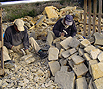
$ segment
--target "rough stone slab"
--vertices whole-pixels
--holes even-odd
[[[21,60],[26,60],[33,56],[32,52],[31,54],[27,55],[24,55],[24,56],[19,59]]]
[[[93,83],[93,80],[91,79],[88,86],[88,89],[94,89],[92,81]]]
[[[78,50],[80,56],[83,56],[84,52],[84,50],[80,48]]]
[[[102,62],[95,64],[91,65],[92,75],[93,79],[97,79],[98,78],[103,77],[103,63]]]
[[[63,86],[61,87],[64,89],[74,89],[74,86],[75,76],[73,72],[68,72],[64,71],[66,72],[62,71],[58,71],[55,76],[55,82]]]
[[[94,49],[90,51],[90,55],[92,59],[97,59],[98,55],[101,51],[98,49]]]
[[[52,73],[53,76],[55,76],[55,73],[60,70],[60,65],[58,61],[52,61],[48,63],[50,67],[50,69]]]
[[[74,48],[73,48],[69,50],[69,52],[71,55],[75,53],[76,52],[78,51]]]
[[[83,53],[85,54],[83,55],[86,60],[88,61],[93,60],[89,57],[91,56],[87,53]]]
[[[102,52],[98,55],[98,59],[100,62],[103,61],[103,52]]]
[[[68,49],[69,48],[68,44],[71,42],[72,38],[73,37],[69,37],[64,40],[60,42],[60,43],[64,49]]]
[[[45,10],[49,19],[54,18],[58,18],[58,14],[56,12],[54,8],[57,8],[52,6],[47,6],[46,8],[45,6]]]
[[[51,60],[58,60],[58,59],[59,50],[58,49],[54,47],[50,47],[48,51],[49,52],[48,59]]]
[[[90,51],[96,48],[92,45],[89,46],[88,45],[85,49],[84,47],[84,51],[88,52],[86,53],[90,53]]]
[[[67,71],[68,73],[69,67],[70,66],[61,66],[60,72],[61,71]]]
[[[75,48],[79,46],[80,45],[80,41],[76,38],[74,38],[76,37],[72,38],[71,43],[70,41],[68,45],[71,47],[74,47]]]
[[[61,66],[66,66],[67,62],[67,60],[61,59],[60,58],[60,62]]]
[[[84,62],[85,61],[82,57],[75,55],[74,55],[71,57],[74,63],[75,64],[79,64]]]
[[[65,51],[60,54],[65,58],[69,57],[70,55],[69,50]]]
[[[0,40],[0,49],[2,46],[2,42]]]
[[[34,56],[33,58],[30,58],[26,60],[26,63],[29,64],[35,61],[35,60]]]
[[[81,76],[87,73],[88,69],[85,65],[86,64],[82,63],[78,65],[74,65],[74,68],[73,69],[77,76]]]
[[[79,43],[85,47],[90,45],[91,44],[90,41],[89,41],[86,39],[85,39]]]
[[[76,89],[87,89],[87,83],[85,77],[80,78],[76,79]]]
[[[96,79],[94,82],[95,85],[93,85],[97,88],[95,89],[103,89],[103,76],[102,78]]]
[[[4,69],[0,68],[0,75],[4,75]]]
[[[61,49],[59,53],[59,58],[62,58],[62,54],[61,56],[62,52],[66,51],[63,49]]]
[[[90,60],[89,63],[89,71],[92,76],[92,74],[91,65],[96,64],[99,62],[96,60]]]
[[[46,19],[46,16],[44,15],[42,16],[41,17],[37,22],[36,25],[37,27],[41,26],[44,19]]]
[[[95,43],[93,44],[98,45],[103,45],[103,34],[101,34],[97,32],[95,34],[94,32],[95,39]]]

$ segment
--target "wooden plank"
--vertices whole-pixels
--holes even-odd
[[[1,17],[0,17],[0,41],[1,41],[1,45],[2,47],[1,47],[1,68],[2,68],[1,72],[4,71],[4,60],[3,60],[3,29],[2,29],[2,15],[1,15]],[[0,10],[2,12],[2,8],[0,7]],[[1,13],[1,14],[3,14]],[[4,72],[3,73],[4,73]]]
[[[82,35],[86,36],[86,26],[87,16],[86,12],[87,14],[87,0],[84,0],[84,26],[83,31],[84,29],[84,34]]]
[[[101,33],[101,20],[102,8],[102,0],[99,0],[99,8],[98,21],[98,32]]]
[[[96,31],[95,24],[96,23],[96,19],[97,7],[97,0],[94,0],[93,5],[94,10],[93,11],[93,35]]]
[[[88,1],[89,14],[88,17],[89,15],[88,24],[89,24],[88,29],[88,38],[90,38],[91,34],[91,0]]]

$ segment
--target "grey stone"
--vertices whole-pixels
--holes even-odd
[[[69,52],[71,55],[75,53],[76,52],[78,51],[74,48],[71,49],[69,49]]]
[[[92,75],[93,79],[95,79],[103,77],[103,62],[102,62],[95,64],[91,65]]]
[[[64,89],[74,89],[74,85],[75,77],[73,72],[70,72],[58,71],[55,76],[55,82],[59,83],[62,87]]]
[[[35,61],[35,58],[30,58],[26,60],[26,63],[29,64]]]
[[[60,65],[62,66],[66,66],[67,62],[68,61],[64,59],[60,59]]]
[[[59,50],[58,49],[54,47],[50,47],[48,53],[49,51],[48,59],[51,60],[58,60],[58,59]]]
[[[80,64],[84,62],[85,61],[82,57],[75,55],[74,55],[71,57],[74,63],[76,64]]]
[[[93,83],[93,80],[91,79],[88,86],[88,89],[94,89],[92,81]]]
[[[68,73],[69,67],[70,66],[61,66],[60,72],[61,71],[67,71]]]
[[[70,41],[71,43],[72,37],[69,37],[64,40],[60,42],[60,43],[64,49],[68,49],[69,47],[68,43],[69,45]]]
[[[86,39],[85,39],[79,43],[85,47],[90,45],[90,42]]]
[[[60,54],[65,58],[66,58],[70,56],[70,54],[69,50],[65,51]]]
[[[73,69],[77,76],[81,76],[86,74],[88,72],[88,68],[86,67],[84,63],[82,63],[78,65],[74,65]]]
[[[85,54],[83,55],[86,60],[88,61],[93,60],[89,57],[91,56],[87,53],[83,53]]]
[[[76,79],[76,89],[87,89],[87,83],[85,77],[80,78]]]
[[[101,63],[103,60],[103,52],[101,52],[98,56],[98,59]]]
[[[80,56],[83,56],[84,52],[84,50],[80,48],[78,50]]]
[[[103,34],[101,34],[97,32],[95,34],[94,32],[95,39],[95,43],[93,44],[98,45],[103,45]]]
[[[90,51],[90,55],[92,59],[97,59],[98,55],[101,51],[98,49],[94,49]]]
[[[48,63],[53,76],[55,76],[55,73],[60,70],[60,65],[58,61],[52,61]]]

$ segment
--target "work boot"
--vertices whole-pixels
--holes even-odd
[[[43,59],[47,57],[49,55],[46,53],[42,52],[42,50],[39,50],[38,52],[41,59]]]
[[[42,49],[42,50],[47,51],[49,50],[50,46],[49,45],[45,45]]]

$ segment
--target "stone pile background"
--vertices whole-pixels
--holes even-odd
[[[50,47],[48,51],[48,57],[42,60],[39,57],[33,50],[30,50],[32,54],[22,56],[15,53],[10,54],[11,59],[15,60],[15,63],[9,66],[5,64],[5,76],[0,78],[0,86],[5,89],[56,89],[102,89],[103,85],[103,57],[103,51],[102,53],[103,47],[102,48],[103,42],[103,35],[97,32],[89,39],[85,39],[82,35],[83,35],[83,24],[79,24],[83,22],[83,15],[81,21],[80,14],[81,13],[83,13],[83,10],[77,10],[76,7],[70,7],[62,8],[59,13],[58,8],[51,6],[47,6],[49,7],[45,7],[45,9],[42,13],[42,14],[35,17],[26,16],[23,18],[21,18],[24,22],[28,30],[29,37],[34,37],[40,46],[42,48],[45,43],[46,38],[48,30],[52,30],[53,26],[56,22],[58,19],[63,18],[66,14],[74,15],[74,19],[76,24],[77,30],[77,34],[76,36],[72,38],[73,37],[64,38],[66,37],[60,37],[54,40],[53,42],[55,46]],[[3,30],[5,31],[7,27],[13,24],[13,22],[9,23],[3,23]]]

